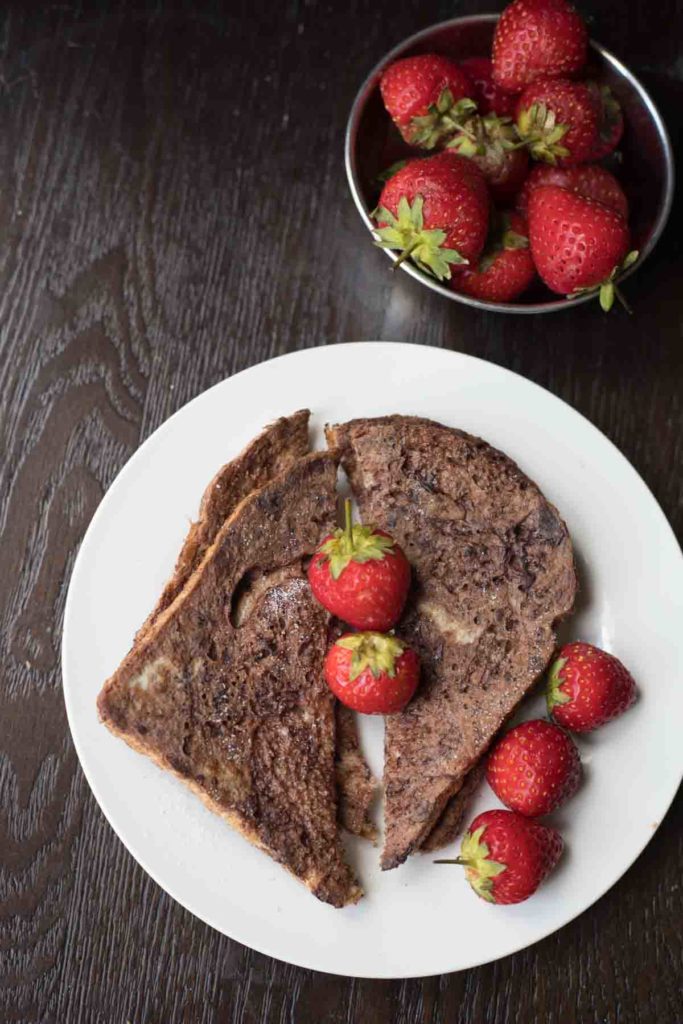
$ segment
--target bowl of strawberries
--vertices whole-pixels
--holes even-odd
[[[632,73],[601,45],[589,39],[584,21],[567,0],[513,0],[500,15],[478,15],[449,20],[417,33],[392,50],[372,71],[356,96],[347,127],[344,157],[353,199],[376,244],[387,252],[393,263],[447,298],[491,311],[527,313],[552,312],[596,298],[605,312],[618,300],[629,309],[620,284],[651,253],[667,222],[673,197],[675,164],[666,128],[650,96]]]

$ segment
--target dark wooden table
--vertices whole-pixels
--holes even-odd
[[[384,255],[373,249],[348,194],[342,163],[343,128],[357,85],[381,54],[408,34],[440,18],[501,6],[490,2],[273,2],[269,4],[41,3],[19,0],[2,4],[0,39],[0,249],[2,472],[0,786],[0,1020],[10,1022],[173,1024],[221,1022],[366,1022],[370,1024],[599,1024],[680,1024],[683,938],[681,798],[634,867],[598,904],[556,935],[522,953],[477,970],[424,980],[380,982],[335,978],[287,966],[239,946],[190,917],[143,873],[112,832],[87,788],[69,736],[60,685],[59,645],[65,594],[78,543],[113,476],[150,432],[188,399],[235,371],[285,351],[355,339],[381,338],[442,346],[475,354],[518,371],[566,399],[612,438],[643,476],[680,534],[683,523],[681,455],[683,387],[683,258],[673,222],[653,257],[627,285],[636,314],[603,316],[595,305],[544,318],[486,315],[436,297],[405,275],[389,273]],[[650,86],[675,137],[681,133],[683,8],[673,0],[595,0],[592,30]]]

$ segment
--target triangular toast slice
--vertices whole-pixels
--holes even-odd
[[[221,467],[205,489],[200,504],[198,519],[192,523],[177,559],[173,574],[165,586],[154,608],[138,631],[136,639],[141,639],[158,617],[179,594],[213,542],[220,528],[241,501],[284,471],[309,452],[308,425],[311,411],[304,409],[270,423],[233,459]],[[370,817],[370,808],[377,784],[363,756],[359,741],[356,720],[352,712],[344,713],[337,710],[336,765],[340,821],[350,833],[375,841],[376,829]]]
[[[317,897],[338,907],[356,901],[362,892],[344,858],[338,832],[335,775],[335,709],[322,673],[329,624],[326,612],[314,601],[300,564],[336,522],[336,456],[333,451],[299,458],[289,469],[244,499],[226,521],[176,598],[155,618],[99,694],[98,707],[101,718],[114,733],[186,782],[209,806],[306,884]]]
[[[452,796],[460,790],[467,775],[546,666],[555,645],[554,623],[573,608],[576,584],[572,547],[567,528],[556,510],[511,459],[476,437],[421,418],[393,416],[355,421],[326,430],[330,446],[338,448],[365,521],[372,522],[389,531],[403,547],[414,569],[413,595],[398,630],[417,649],[421,659],[421,685],[405,712],[387,717],[385,740],[385,843],[381,861],[383,870],[397,866],[427,838]]]

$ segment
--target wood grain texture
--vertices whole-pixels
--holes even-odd
[[[385,2],[175,3],[43,3],[9,0],[0,11],[0,421],[2,425],[0,648],[3,663],[0,726],[0,1020],[11,1022],[198,1024],[326,1021],[342,1024],[546,1024],[676,1024],[682,1020],[682,799],[634,867],[599,903],[563,930],[529,950],[477,970],[425,980],[381,982],[333,978],[283,965],[216,934],[172,902],[140,869],[112,833],[89,792],[70,741],[61,694],[58,650],[66,589],[78,543],[104,490],[139,443],[176,408],[228,374],[276,354],[318,344],[372,337],[431,344],[476,354],[517,371],[570,402],[616,442],[651,487],[680,536],[683,531],[681,243],[672,228],[627,288],[637,315],[604,317],[589,305],[548,318],[497,317],[440,300],[406,275],[389,273],[384,255],[372,248],[347,192],[342,163],[342,131],[355,90],[371,65],[404,36],[443,17],[503,6],[482,0]],[[592,31],[637,72],[651,89],[680,147],[683,11],[675,0],[594,1]]]

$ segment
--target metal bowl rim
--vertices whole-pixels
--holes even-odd
[[[345,131],[344,160],[348,183],[355,204],[367,228],[372,232],[374,227],[360,193],[353,142],[360,116],[371,91],[375,86],[380,73],[391,62],[409,48],[440,30],[468,23],[497,22],[500,14],[490,13],[471,15],[449,19],[436,23],[411,35],[391,49],[373,68],[360,86],[353,103]],[[664,196],[650,235],[636,264],[623,274],[623,281],[640,267],[650,254],[662,234],[672,207],[675,182],[675,167],[672,147],[667,129],[656,105],[638,78],[610,51],[591,38],[590,46],[623,78],[634,88],[652,118],[664,152]],[[405,261],[400,267],[419,282],[449,299],[486,311],[522,314],[534,314],[560,311],[593,300],[594,296],[590,294],[540,303],[526,304],[486,302],[448,289],[435,280],[430,280],[414,266]],[[384,250],[389,259],[393,259],[391,251]]]

